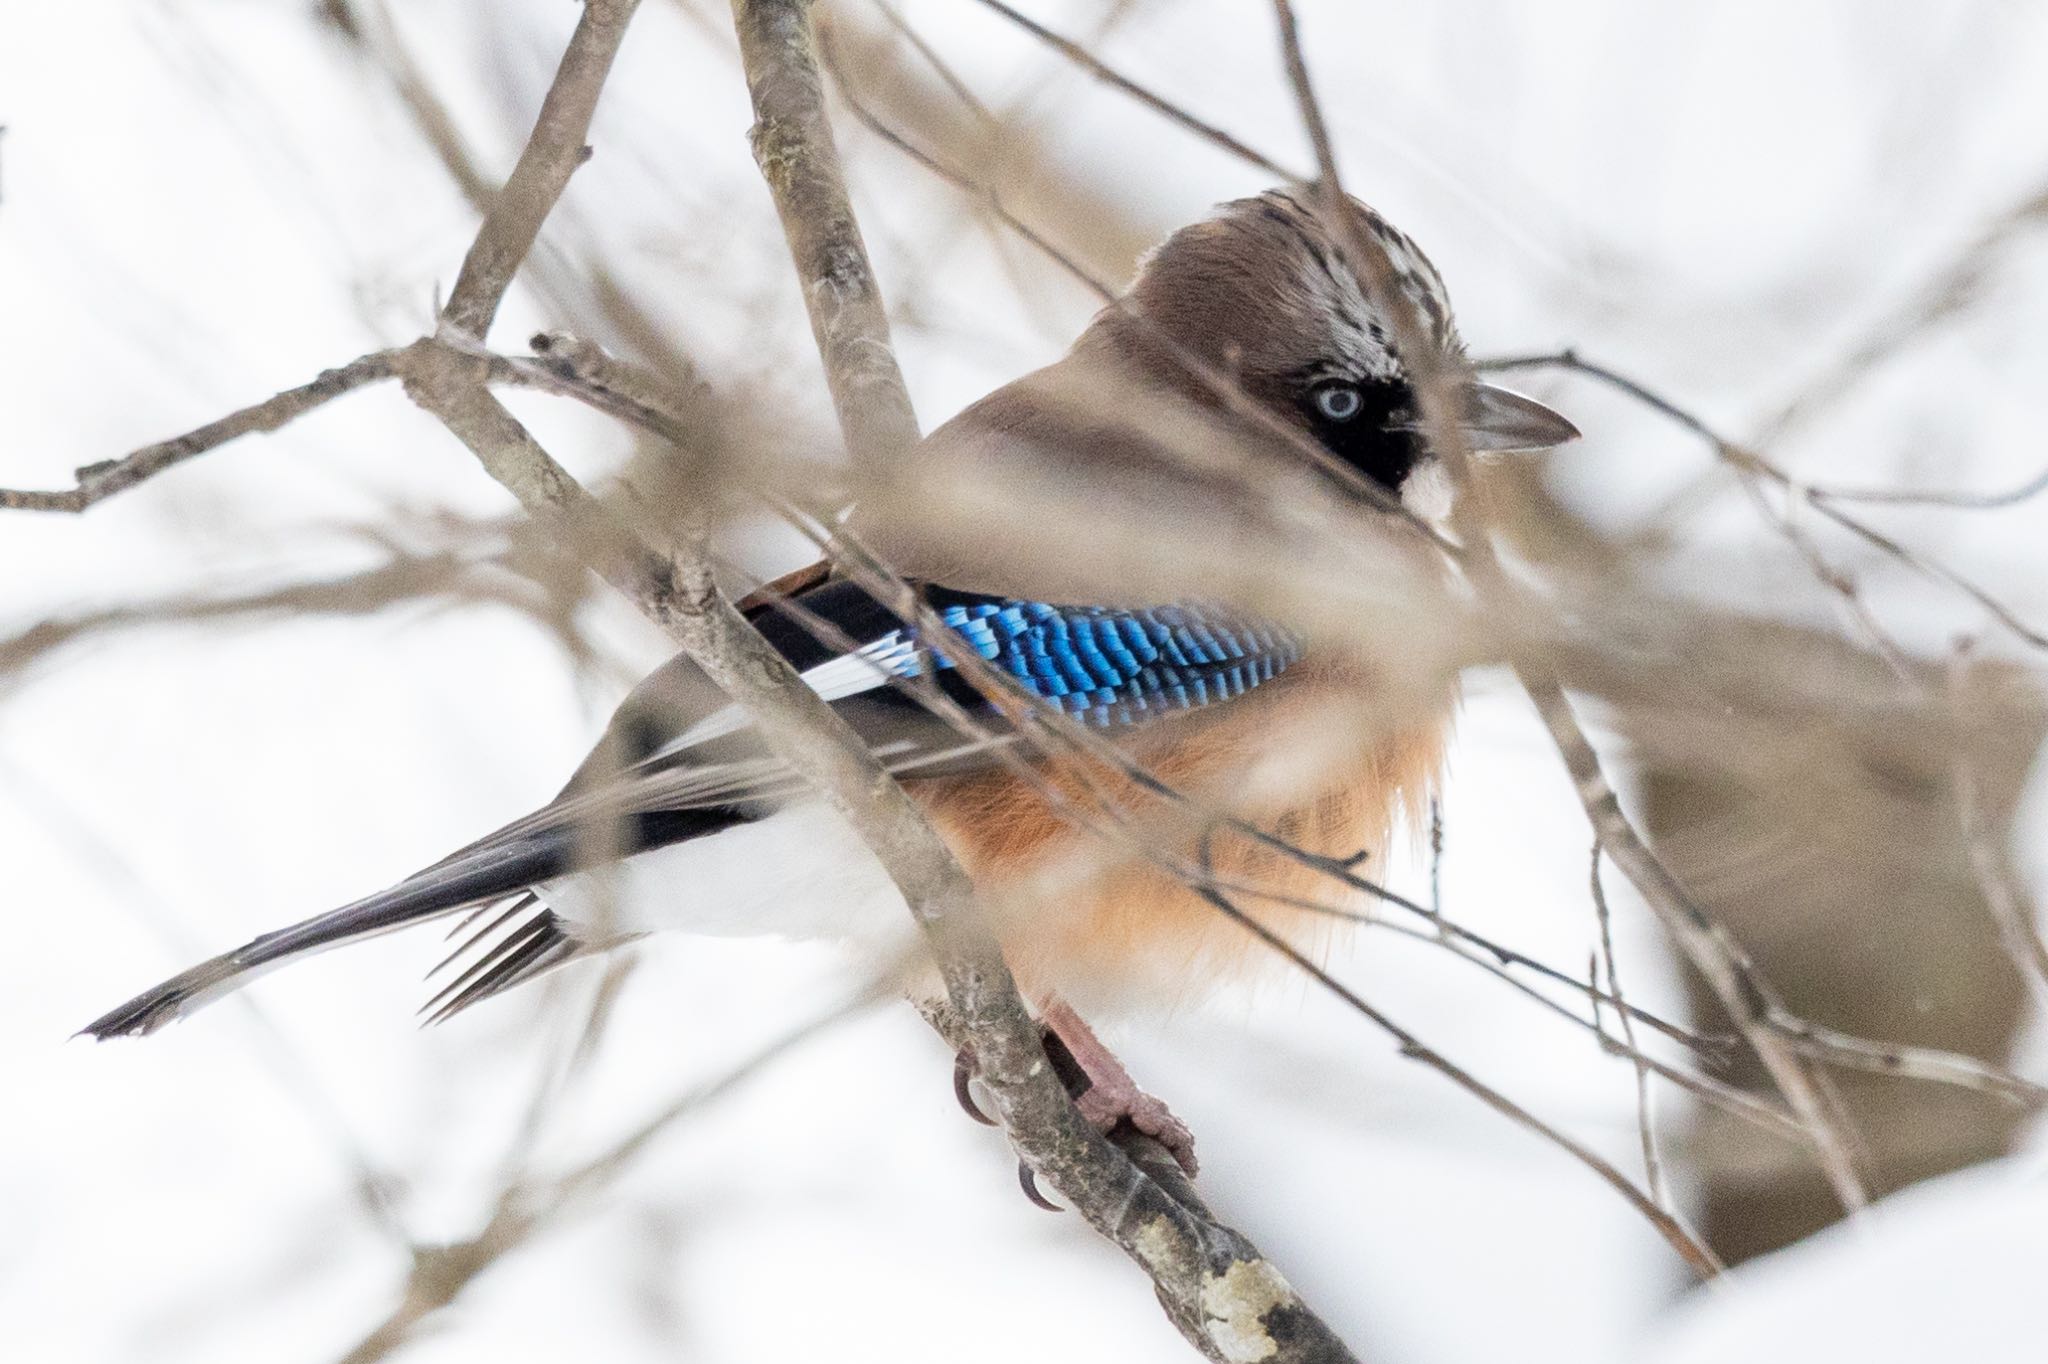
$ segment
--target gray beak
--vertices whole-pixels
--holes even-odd
[[[1540,402],[1497,386],[1475,381],[1467,391],[1463,429],[1472,450],[1479,452],[1536,451],[1550,449],[1578,438],[1581,432],[1566,418]]]

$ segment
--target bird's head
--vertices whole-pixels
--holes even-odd
[[[1125,300],[1104,314],[1128,344],[1144,347],[1144,330],[1228,375],[1251,397],[1427,519],[1448,510],[1449,481],[1420,433],[1421,412],[1391,324],[1375,307],[1321,216],[1311,192],[1279,189],[1223,204],[1210,216],[1175,233],[1147,257]],[[1538,401],[1475,380],[1463,394],[1464,432],[1470,448],[1480,451],[1537,450],[1563,444],[1580,434],[1571,423]],[[1462,350],[1443,280],[1416,243],[1355,198],[1345,200],[1360,229],[1385,250],[1400,285],[1434,345],[1454,355]]]

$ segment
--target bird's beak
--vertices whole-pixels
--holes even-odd
[[[1548,406],[1520,394],[1484,382],[1474,381],[1465,394],[1463,430],[1471,449],[1478,452],[1544,451],[1577,439],[1581,434],[1574,424]]]

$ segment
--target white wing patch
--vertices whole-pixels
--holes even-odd
[[[899,628],[853,652],[835,657],[802,672],[799,676],[823,699],[830,702],[873,691],[910,674],[917,650],[916,641]],[[653,753],[645,761],[668,757],[745,729],[750,722],[742,707],[730,703],[695,723]]]
[[[874,690],[895,679],[911,675],[916,653],[916,642],[900,629],[887,634],[856,651],[827,661],[802,673],[803,678],[824,700],[832,701]]]

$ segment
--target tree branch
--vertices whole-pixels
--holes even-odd
[[[1181,1203],[1081,1120],[1054,1074],[994,941],[978,918],[964,874],[895,784],[884,779],[871,790],[878,801],[875,850],[905,893],[939,964],[950,1004],[942,1025],[956,1045],[972,1045],[997,1115],[1024,1158],[1093,1224],[1150,1274],[1167,1313],[1193,1344],[1214,1360],[1333,1361],[1353,1356],[1247,1239]],[[854,219],[822,101],[807,0],[734,0],[733,10],[757,121],[752,136],[755,154],[781,215],[848,446],[868,476],[884,480],[917,438],[917,425],[888,340],[887,323]]]
[[[756,121],[749,134],[753,152],[777,208],[804,293],[806,305],[839,421],[854,459],[870,477],[887,478],[891,465],[919,439],[915,417],[890,344],[889,327],[849,198],[824,110],[808,0],[734,0],[733,12]]]
[[[251,433],[269,433],[342,395],[395,375],[396,351],[372,353],[320,374],[314,380],[208,423],[182,435],[138,449],[125,457],[83,466],[76,471],[77,485],[69,490],[0,490],[0,509],[10,509],[77,513],[190,459]]]
[[[1300,182],[1301,175],[1109,66],[1084,47],[1048,29],[1001,0],[979,0],[987,8],[994,11],[1106,85],[1121,92],[1198,137],[1253,166],[1286,181]]]
[[[470,248],[442,315],[444,326],[481,341],[486,335],[504,294],[573,173],[589,156],[585,143],[594,110],[638,0],[585,0],[584,10],[541,107],[532,135]]]
[[[1524,662],[1515,666],[1573,779],[1599,840],[1722,1002],[1810,1134],[1820,1163],[1845,1206],[1858,1209],[1867,1199],[1823,1083],[1784,1039],[1762,1022],[1776,1006],[1739,945],[1695,903],[1629,822],[1561,688],[1548,674]],[[1290,0],[1274,0],[1285,63],[1316,153],[1327,218],[1374,304],[1386,316],[1417,393],[1427,444],[1445,463],[1461,492],[1453,513],[1464,551],[1460,561],[1478,592],[1507,620],[1520,616],[1522,594],[1501,568],[1469,474],[1469,453],[1459,427],[1456,385],[1465,377],[1466,364],[1433,343],[1414,303],[1400,287],[1385,250],[1361,231],[1345,206],[1328,132],[1309,80]]]

